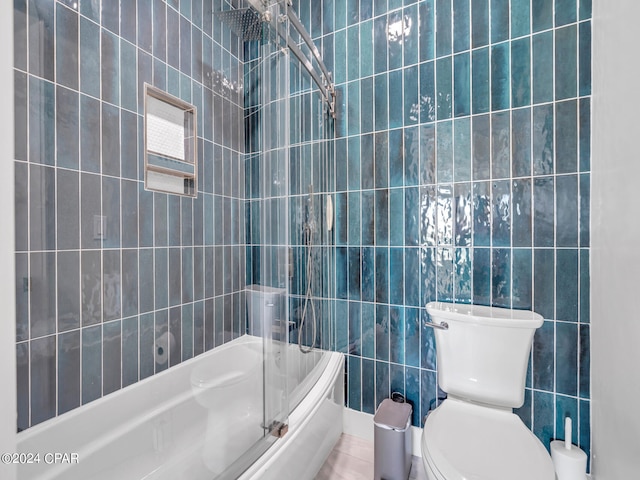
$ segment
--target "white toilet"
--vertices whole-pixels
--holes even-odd
[[[422,456],[428,480],[555,480],[554,468],[550,456],[544,446],[512,410],[523,404],[526,372],[533,334],[543,324],[543,318],[534,312],[482,306],[431,302],[426,307],[435,328],[438,368],[438,381],[441,389],[448,393],[448,398],[427,417],[422,436]]]

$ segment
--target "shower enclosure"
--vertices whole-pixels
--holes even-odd
[[[249,350],[259,347],[257,379],[260,401],[251,405],[260,418],[230,456],[212,472],[212,478],[235,478],[287,431],[288,414],[305,395],[295,389],[323,358],[323,350],[335,350],[333,289],[334,261],[331,196],[334,182],[333,146],[335,99],[330,76],[317,49],[287,0],[247,0],[123,2],[16,0],[14,7],[15,43],[15,171],[18,430],[27,433],[70,412],[163,372],[246,335]],[[194,148],[168,148],[164,159],[147,148],[147,90],[194,114],[187,129],[177,120],[170,129],[180,138],[193,136]],[[159,173],[161,189],[145,189],[149,164]],[[242,418],[219,431],[230,435]],[[232,361],[241,363],[254,358],[250,354]],[[171,110],[164,120],[181,118]]]
[[[245,39],[245,104],[246,160],[245,165],[247,245],[246,264],[247,295],[253,308],[249,315],[248,333],[261,335],[263,341],[265,394],[264,403],[265,427],[273,429],[260,444],[272,443],[274,430],[287,424],[287,415],[303,397],[295,388],[314,368],[323,357],[320,349],[331,350],[333,330],[331,281],[333,269],[332,229],[327,228],[326,200],[333,180],[333,118],[334,100],[329,75],[313,43],[287,2],[263,2],[250,0],[246,9],[224,14],[231,28]],[[290,344],[298,343],[298,349],[292,362],[287,357],[292,354]],[[257,18],[262,21],[261,37],[256,41],[251,40],[258,36]]]

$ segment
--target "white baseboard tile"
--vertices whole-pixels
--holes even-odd
[[[421,441],[423,429],[418,427],[412,426],[412,444],[413,448],[412,451],[412,455],[418,457],[422,458],[421,447]]]
[[[343,433],[350,435],[369,441],[373,442],[374,438],[374,432],[373,415],[355,410],[345,407],[343,410]]]
[[[345,407],[343,410],[343,433],[350,435],[372,442],[374,441],[374,425],[373,421],[374,415],[367,413],[354,410]],[[421,444],[422,428],[412,426],[412,456],[421,457]]]

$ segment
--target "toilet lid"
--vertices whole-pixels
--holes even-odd
[[[499,410],[470,404],[452,399],[448,399],[428,416],[424,429],[422,450],[430,464],[446,480],[552,480],[556,477],[550,456],[540,441],[522,422],[517,415],[505,410]]]

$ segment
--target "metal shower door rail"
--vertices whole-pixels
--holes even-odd
[[[321,94],[327,103],[331,115],[335,118],[336,94],[331,73],[327,69],[318,50],[306,29],[297,16],[292,6],[291,0],[277,0],[275,2],[285,6],[289,22],[298,33],[312,53],[315,60],[320,68],[321,72],[314,68],[312,60],[305,55],[291,36],[281,26],[279,19],[271,19],[271,22],[279,36],[286,41],[287,46],[294,55],[307,70],[318,87]],[[248,0],[252,7],[257,10],[260,14],[264,14],[268,7],[268,0]]]

